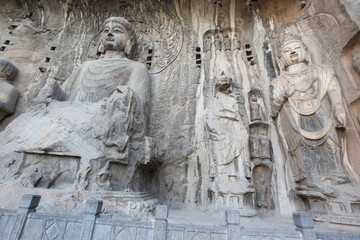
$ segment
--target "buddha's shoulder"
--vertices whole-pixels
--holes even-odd
[[[319,73],[324,73],[328,74],[335,75],[335,73],[334,69],[331,65],[321,64],[313,64],[309,66],[313,69],[311,70],[315,70]]]
[[[93,59],[95,60],[91,60],[85,61],[82,65],[83,67],[87,67],[103,65],[113,65],[125,67],[132,70],[143,71],[148,71],[146,65],[142,63],[127,59]]]
[[[143,70],[148,71],[148,70],[145,64],[135,61],[131,60],[128,60],[128,63],[130,67],[135,69],[136,70]]]
[[[282,74],[278,76],[271,81],[271,85],[273,86],[282,85],[286,83],[286,79],[284,75],[284,73],[282,73]]]

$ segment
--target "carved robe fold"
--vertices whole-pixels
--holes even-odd
[[[108,97],[113,93],[118,86],[128,86],[137,96],[141,98],[144,103],[149,103],[150,97],[150,81],[148,71],[145,65],[126,59],[97,59],[99,60],[88,61],[83,63],[70,77],[64,84],[63,88],[68,97],[68,101],[95,102],[103,98]]]

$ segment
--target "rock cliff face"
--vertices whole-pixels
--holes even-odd
[[[10,198],[4,194],[0,197],[1,206],[11,209],[23,193],[35,192],[47,195],[43,208],[49,211],[54,202],[59,203],[58,212],[66,209],[70,212],[86,198],[109,198],[108,213],[114,214],[111,203],[121,191],[130,191],[124,181],[132,170],[132,203],[127,202],[125,194],[118,198],[127,203],[120,210],[131,216],[132,204],[144,207],[160,202],[173,206],[193,206],[203,209],[239,208],[244,216],[259,214],[289,215],[296,210],[309,211],[322,220],[329,211],[342,215],[360,215],[360,189],[356,186],[360,179],[360,53],[359,17],[360,6],[356,0],[313,1],[309,0],[242,0],[120,0],[66,0],[62,1],[40,0],[3,1],[0,13],[0,29],[1,35],[0,56],[18,68],[18,75],[10,82],[4,66],[1,81],[16,89],[20,94],[14,111],[0,122],[1,145],[9,145],[25,138],[9,138],[10,131],[25,132],[30,136],[41,136],[42,142],[53,141],[52,147],[41,151],[29,151],[24,148],[13,149],[14,155],[0,153],[1,192],[13,193]],[[39,94],[51,81],[61,86],[86,61],[102,58],[103,53],[101,35],[104,20],[112,16],[125,17],[133,26],[138,40],[133,59],[147,66],[151,81],[148,130],[142,138],[140,146],[133,146],[131,151],[147,148],[144,159],[128,169],[119,164],[105,163],[100,156],[88,161],[91,166],[84,175],[81,154],[57,154],[66,150],[52,135],[40,134],[31,122],[37,119],[50,119],[43,128],[55,132],[53,124],[60,122],[53,110],[54,100],[38,102]],[[87,122],[85,133],[79,135],[94,142],[102,140],[90,132],[107,124],[103,118],[97,118],[91,123]],[[16,123],[23,115],[41,111],[45,113],[26,122]],[[67,131],[81,131],[69,119],[69,125],[61,127]],[[80,118],[91,118],[92,111],[86,110],[82,116],[70,118],[76,122]],[[82,174],[87,183],[80,188],[74,187]],[[296,42],[303,47],[304,54],[297,48],[291,49],[287,44]],[[284,62],[287,46],[293,53],[288,63]],[[110,110],[99,103],[97,107],[106,115]],[[7,93],[6,88],[0,87],[0,98]],[[59,138],[67,134],[57,127]],[[24,184],[23,178],[30,179],[31,184]]]

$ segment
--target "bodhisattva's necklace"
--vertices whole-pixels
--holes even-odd
[[[311,88],[312,84],[311,75],[311,71],[309,71],[309,67],[307,67],[298,71],[292,72],[285,72],[284,75],[288,85],[294,85],[296,91],[302,92],[306,92],[307,90]]]

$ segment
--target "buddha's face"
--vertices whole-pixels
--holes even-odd
[[[282,46],[281,51],[281,59],[285,66],[285,67],[290,66],[297,63],[305,62],[306,60],[306,50],[304,46],[301,42],[297,41],[295,41],[293,42],[286,43]]]
[[[115,22],[108,22],[105,26],[103,31],[101,35],[102,35],[103,42],[104,44],[105,50],[120,51],[124,51],[126,45],[130,38],[128,33],[123,25],[119,23]]]

